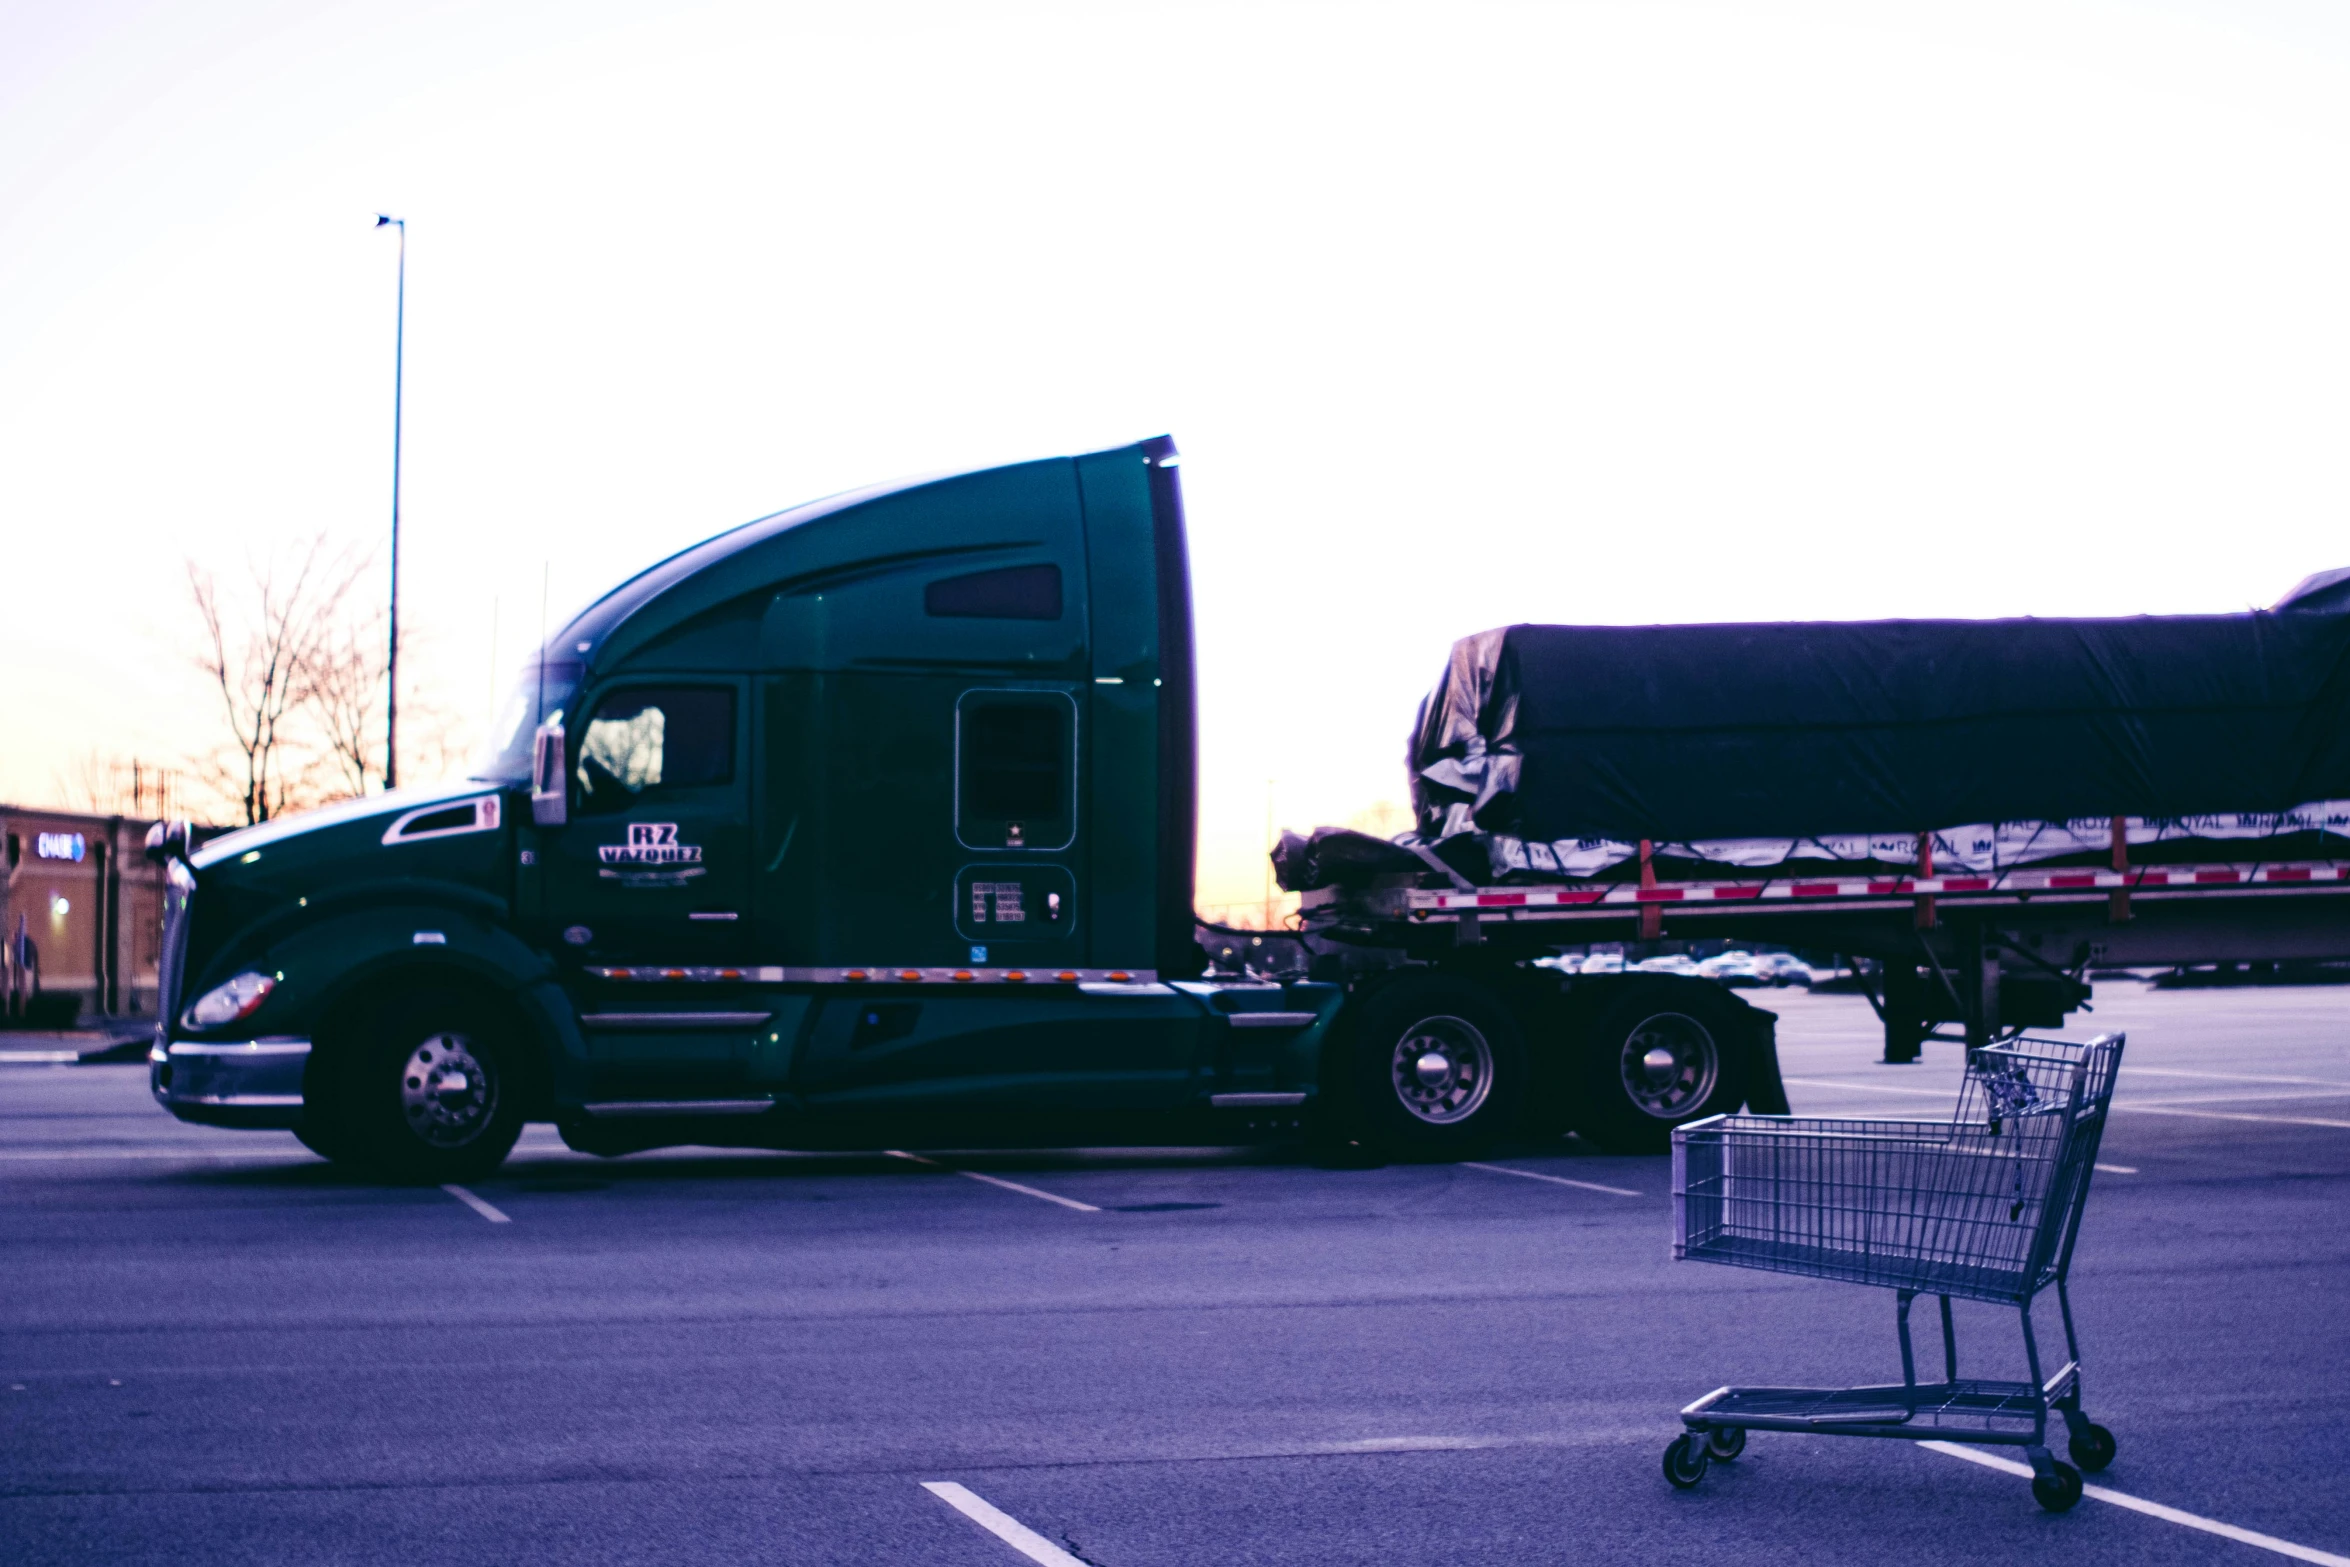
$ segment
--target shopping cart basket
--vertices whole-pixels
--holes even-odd
[[[1674,1256],[1894,1289],[1904,1379],[1902,1385],[1835,1388],[1723,1387],[1682,1410],[1685,1432],[1666,1449],[1663,1471],[1676,1488],[1698,1485],[1712,1460],[1735,1459],[1752,1429],[2020,1445],[2033,1466],[2033,1495],[2047,1509],[2061,1512],[2080,1499],[2083,1470],[2102,1470],[2115,1455],[2115,1438],[2081,1411],[2079,1352],[2065,1279],[2124,1044],[2119,1033],[2082,1045],[2026,1038],[1972,1052],[1953,1120],[1938,1122],[1733,1115],[1712,1117],[1675,1130],[1673,1146]],[[2017,1307],[2031,1381],[1961,1380],[1949,1304],[1956,1297]],[[1939,1297],[1945,1378],[1919,1383],[1909,1329],[1910,1304],[1921,1293]],[[2034,1296],[2054,1284],[2067,1341],[2065,1365],[2045,1378],[2031,1317]],[[2055,1460],[2045,1441],[2050,1410],[2063,1416],[2075,1467]]]

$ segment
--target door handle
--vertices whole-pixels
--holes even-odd
[[[689,913],[688,917],[690,921],[731,922],[738,920],[738,912],[729,910],[697,910]]]

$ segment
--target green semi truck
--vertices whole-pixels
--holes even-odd
[[[1617,1150],[1662,1149],[1673,1125],[1741,1105],[1782,1109],[1769,1015],[1702,980],[1650,974],[1560,976],[1533,947],[1455,939],[1435,951],[1370,949],[1301,977],[1208,962],[1194,917],[1195,701],[1190,592],[1176,449],[1165,440],[850,493],[756,520],[661,562],[602,596],[553,636],[525,671],[478,776],[458,787],[370,796],[191,845],[184,827],[159,827],[148,845],[170,876],[152,1093],[182,1120],[289,1130],[325,1157],[399,1180],[456,1181],[496,1167],[528,1121],[552,1121],[570,1147],[605,1155],[674,1144],[793,1148],[1223,1142],[1300,1134],[1403,1156],[1459,1156],[1508,1136],[1582,1132]]]

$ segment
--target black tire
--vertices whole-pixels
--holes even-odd
[[[1437,973],[1410,973],[1391,980],[1364,997],[1349,1027],[1345,1059],[1347,1108],[1362,1143],[1400,1158],[1457,1159],[1477,1153],[1514,1128],[1525,1102],[1528,1076],[1523,1038],[1515,1018],[1491,988],[1469,979]]]
[[[2112,1463],[2117,1451],[2116,1440],[2110,1430],[2094,1422],[2086,1424],[2082,1431],[2072,1436],[2068,1445],[2069,1455],[2080,1470],[2087,1473],[2102,1472]]]
[[[1684,1490],[1694,1488],[1703,1480],[1710,1462],[1708,1440],[1705,1434],[1693,1431],[1685,1434],[1668,1445],[1663,1456],[1662,1469],[1664,1476],[1674,1488]]]
[[[1747,1429],[1740,1427],[1726,1427],[1713,1429],[1708,1436],[1707,1446],[1709,1456],[1713,1461],[1727,1462],[1736,1460],[1743,1451],[1747,1440]]]
[[[311,1089],[324,1091],[305,1119],[316,1120],[314,1149],[381,1178],[428,1185],[480,1178],[501,1164],[522,1132],[525,1098],[517,1069],[516,1044],[498,1013],[471,994],[452,987],[424,986],[370,1009],[332,1042],[333,1058]]]
[[[1600,1011],[1582,1040],[1575,1129],[1608,1152],[1651,1155],[1669,1149],[1672,1127],[1737,1109],[1745,1099],[1749,1024],[1742,1004],[1699,984],[1635,984]]]
[[[330,1162],[344,1161],[347,1156],[343,1142],[335,1135],[335,1128],[321,1116],[313,1115],[294,1129],[294,1134],[303,1145]]]
[[[2058,1513],[2068,1511],[2082,1498],[2084,1483],[2080,1472],[2069,1465],[2059,1462],[2054,1464],[2051,1474],[2035,1476],[2032,1482],[2032,1491],[2036,1501],[2047,1511]]]

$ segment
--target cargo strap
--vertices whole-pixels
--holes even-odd
[[[1403,846],[1431,867],[1446,876],[1456,890],[1474,892],[1477,885],[1464,876],[1423,845],[1413,844]]]

